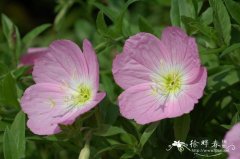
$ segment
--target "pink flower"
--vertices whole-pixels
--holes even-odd
[[[22,56],[20,60],[20,65],[33,65],[35,60],[39,58],[44,55],[47,51],[47,48],[30,48],[26,51],[28,52]]]
[[[183,115],[185,113],[189,113],[194,107],[200,97],[202,97],[204,88],[206,84],[207,75],[206,68],[201,66],[196,42],[194,38],[188,37],[186,33],[179,28],[175,27],[168,27],[163,31],[161,40],[151,34],[145,33],[139,33],[129,38],[124,45],[123,51],[121,54],[117,55],[114,61],[112,70],[115,80],[125,91],[118,97],[119,103],[120,111],[123,116],[129,119],[133,119],[140,124],[144,124],[160,120],[166,118],[171,118]]]
[[[227,133],[224,140],[226,142],[225,149],[228,153],[229,155],[228,159],[239,159],[240,157],[240,123],[239,123],[235,125],[234,125],[232,129],[229,131]]]
[[[97,105],[105,96],[105,92],[98,93],[99,81],[99,67],[96,55],[89,41],[84,40],[83,45],[83,53],[81,50],[76,44],[68,40],[60,40],[52,43],[49,47],[46,54],[35,61],[33,72],[33,78],[36,84],[30,87],[25,91],[21,101],[21,106],[24,112],[28,114],[29,121],[28,119],[27,125],[33,133],[41,135],[48,135],[57,133],[61,131],[58,124],[72,124],[78,116],[88,111]]]

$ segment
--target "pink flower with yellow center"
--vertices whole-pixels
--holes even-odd
[[[240,157],[240,123],[238,123],[234,125],[231,129],[231,130],[228,131],[224,139],[226,145],[224,147],[226,151],[227,151],[229,155],[228,159],[239,159]]]
[[[133,119],[140,124],[144,124],[160,120],[160,119],[177,117],[190,112],[198,101],[198,99],[202,97],[207,77],[206,68],[201,66],[197,46],[195,39],[190,37],[178,27],[168,27],[163,31],[161,40],[149,33],[139,33],[129,38],[125,43],[122,53],[117,55],[113,63],[112,71],[116,82],[120,86],[125,90],[118,98],[119,102],[120,111],[123,116],[129,119]]]
[[[76,44],[68,40],[60,40],[52,43],[47,49],[47,53],[34,61],[33,73],[33,78],[36,84],[31,86],[25,91],[21,101],[22,110],[27,114],[29,119],[27,125],[33,133],[41,135],[48,135],[57,133],[61,131],[58,124],[63,124],[65,125],[73,123],[77,117],[95,107],[105,96],[105,92],[98,92],[99,82],[99,67],[96,55],[89,41],[84,39],[83,46],[83,53],[81,50]]]

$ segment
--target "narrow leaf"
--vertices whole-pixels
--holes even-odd
[[[220,56],[221,57],[222,57],[228,54],[233,52],[235,50],[239,48],[240,48],[240,43],[236,43],[232,45],[224,50]]]
[[[1,103],[6,106],[12,106],[16,107],[20,105],[19,104],[17,100],[17,95],[16,82],[15,80],[9,72],[1,81],[0,79],[0,103]]]
[[[103,12],[101,11],[100,11],[97,16],[96,23],[98,32],[102,35],[106,35],[104,36],[108,35],[108,29],[105,21]]]
[[[8,128],[5,130],[4,135],[4,139],[3,146],[5,159],[20,159],[25,157],[25,119],[25,115],[24,113],[20,111],[16,116],[12,124],[10,129]]]
[[[231,37],[231,23],[230,18],[228,14],[227,10],[222,1],[223,0],[209,0],[210,4],[213,9],[214,21],[214,26],[217,32],[220,39],[219,44],[220,46],[223,43],[227,45],[229,45]]]
[[[176,140],[179,140],[184,142],[185,141],[186,141],[188,133],[189,133],[190,127],[190,115],[188,114],[186,114],[182,116],[174,119],[174,135]]]
[[[155,122],[157,123],[154,123],[147,127],[145,131],[143,133],[140,139],[140,144],[142,148],[148,140],[156,129],[158,127],[159,123],[160,122]]]
[[[230,14],[235,21],[239,24],[240,24],[240,12],[239,14],[240,8],[240,4],[232,0],[224,0],[227,8]]]
[[[140,17],[139,20],[139,28],[141,32],[145,32],[152,33],[153,35],[154,31],[152,27],[146,19],[142,17]]]
[[[171,24],[174,26],[180,26],[180,16],[179,7],[178,5],[179,1],[177,0],[172,0],[171,3],[171,8],[170,12]]]
[[[26,146],[25,141],[25,115],[21,110],[16,116],[12,125],[11,124],[11,129],[10,129],[13,134],[14,134],[15,144],[17,151],[18,157],[20,158],[24,158],[25,156],[25,144]]]
[[[37,27],[28,33],[23,37],[23,43],[27,46],[29,46],[33,39],[35,38],[44,31],[52,25],[50,24],[44,24],[42,25]]]

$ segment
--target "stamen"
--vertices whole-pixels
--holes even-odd
[[[71,97],[71,101],[74,105],[78,106],[76,105],[82,105],[86,103],[91,99],[92,95],[91,89],[88,85],[82,84],[81,85],[80,84],[76,90],[76,94],[75,92]]]

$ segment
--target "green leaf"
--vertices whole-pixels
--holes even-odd
[[[134,151],[128,151],[124,153],[120,158],[121,159],[131,159],[136,155]]]
[[[4,64],[0,62],[0,76],[7,73],[9,68]]]
[[[13,139],[14,135],[10,129],[8,128],[7,127],[4,133],[3,142],[3,148],[4,158],[7,159],[18,159],[17,153],[16,152],[17,150],[15,146],[15,141]]]
[[[12,125],[11,126],[11,130],[14,135],[16,150],[17,148],[17,153],[19,158],[24,158],[25,156],[25,144],[26,146],[25,141],[25,115],[21,110],[16,116]]]
[[[179,0],[172,0],[171,3],[171,7],[170,14],[171,24],[174,26],[180,26],[180,18],[179,5],[178,7]]]
[[[240,8],[240,4],[232,0],[224,0],[227,8],[230,14],[235,21],[239,24],[240,24],[240,12],[239,14]]]
[[[138,1],[140,0],[128,0],[125,4],[123,8],[121,10],[120,14],[115,18],[114,23],[115,26],[113,27],[115,27],[114,32],[115,32],[115,36],[114,35],[112,36],[116,37],[122,36],[124,28],[124,16],[126,12],[128,7],[133,3]]]
[[[25,139],[25,115],[24,113],[20,111],[16,116],[12,125],[11,124],[11,129],[7,128],[4,133],[4,139],[3,146],[5,159],[20,159],[25,157],[25,144],[26,146]]]
[[[102,35],[106,36],[110,35],[109,34],[108,35],[109,31],[105,21],[103,12],[101,11],[100,10],[97,16],[96,23],[98,32]]]
[[[233,44],[229,47],[224,50],[220,56],[221,57],[222,57],[228,54],[233,52],[235,50],[239,48],[240,48],[240,43],[236,43],[234,44]]]
[[[104,121],[104,123],[108,124],[112,125],[111,124],[115,123],[115,122],[117,119],[119,115],[119,107],[111,102],[109,99],[104,99],[100,104],[99,102],[99,107],[101,114],[102,117]]]
[[[226,129],[228,130],[232,128],[232,125],[228,125],[222,124],[221,126]]]
[[[107,7],[100,3],[94,2],[93,5],[99,9],[106,15],[110,18],[111,21],[112,19],[113,23],[117,17],[118,13],[117,12],[112,10],[111,8]]]
[[[200,33],[206,37],[211,39],[212,40],[217,41],[217,36],[214,30],[210,27],[202,23],[201,21],[197,20],[194,19],[190,17],[182,16],[182,21],[185,25],[187,30],[190,34],[193,34]]]
[[[59,10],[60,10],[56,16],[54,22],[54,27],[57,29],[55,30],[60,30],[64,19],[66,15],[66,14],[70,7],[74,4],[74,0],[69,0],[67,1],[59,1],[60,3]]]
[[[41,25],[35,28],[28,33],[23,37],[23,42],[26,46],[27,47],[30,45],[34,38],[35,38],[44,31],[52,25],[50,24],[45,24]]]
[[[139,28],[141,32],[146,32],[154,34],[154,31],[152,27],[149,23],[145,18],[141,16],[139,19],[138,24],[139,24]]]
[[[230,18],[228,14],[227,10],[222,1],[223,0],[209,0],[210,4],[213,9],[213,11],[214,19],[213,17],[214,22],[214,26],[217,32],[220,39],[219,44],[220,45],[224,44],[229,45],[231,37],[231,23]]]
[[[132,4],[141,0],[129,0],[125,3],[124,8],[125,9],[126,9]]]
[[[188,114],[186,114],[182,116],[174,119],[174,132],[175,140],[186,141],[190,128],[190,115]]]
[[[8,42],[9,46],[11,46],[11,48],[13,47],[12,40],[12,35],[14,31],[14,24],[12,22],[6,15],[2,14],[2,22],[3,32]]]
[[[160,122],[155,122],[157,123],[154,123],[147,127],[145,131],[143,133],[140,139],[140,144],[142,148],[143,148],[143,147],[148,140],[156,129],[158,127],[159,123]]]
[[[8,43],[9,51],[11,53],[12,57],[12,62],[14,66],[17,66],[17,63],[20,56],[21,50],[21,41],[20,34],[18,29],[6,15],[2,14],[2,18],[3,32]]]
[[[6,106],[11,106],[18,107],[19,105],[18,101],[17,100],[17,95],[16,82],[15,80],[9,72],[4,78],[0,80],[0,104],[2,104]]]
[[[239,73],[239,69],[236,68],[231,65],[225,65],[220,67],[219,66],[215,68],[208,70],[209,75],[208,76],[208,85],[207,85],[209,89],[212,93],[226,88],[240,81]]]
[[[113,102],[116,100],[116,96],[117,97],[115,92],[114,91],[115,85],[113,80],[113,76],[112,78],[107,74],[101,74],[102,82],[104,90],[106,90],[106,91],[108,95],[108,97],[112,103]]]
[[[95,133],[94,131],[94,135],[98,136],[102,136],[106,137],[107,136],[111,136],[121,134],[126,134],[127,132],[123,129],[119,127],[112,126],[106,125],[102,125],[99,130],[98,129]]]
[[[15,31],[13,37],[14,35],[13,41],[14,39],[15,49],[15,57],[14,55],[15,59],[14,59],[16,62],[17,63],[20,57],[20,55],[22,52],[22,45],[21,47],[22,43],[21,40],[20,33],[17,27],[15,25]]]
[[[202,22],[207,25],[211,24],[213,21],[213,11],[211,7],[208,8],[208,9],[203,12],[200,18],[201,22]]]
[[[187,16],[193,18],[197,17],[196,16],[197,11],[195,10],[196,8],[194,6],[193,0],[177,0],[179,1],[178,6],[179,4],[179,8],[180,16]]]

